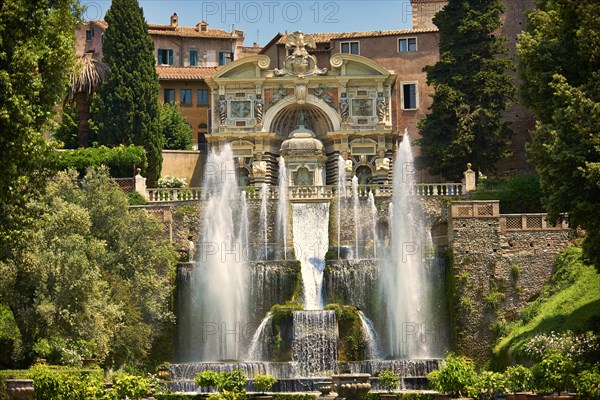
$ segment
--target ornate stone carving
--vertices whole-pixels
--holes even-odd
[[[331,96],[327,93],[322,84],[321,84],[314,90],[314,95],[321,100],[331,107],[333,107],[333,100]]]
[[[274,95],[272,97],[270,101],[270,106],[272,106],[279,102],[281,100],[288,96],[287,90],[280,86],[278,89],[277,93]]]
[[[294,48],[292,54],[286,57],[283,69],[275,69],[274,73],[277,76],[290,75],[300,77],[314,75],[321,75],[325,74],[327,70],[317,68],[316,63],[316,58],[308,53],[305,47],[312,48],[317,48],[314,39],[309,35],[304,35],[301,31],[297,31],[290,35],[287,36],[285,44],[286,48]]]
[[[339,102],[339,112],[341,119],[342,123],[347,123],[348,118],[349,114],[349,107],[348,98],[347,98],[345,93],[342,93]]]
[[[351,158],[350,159],[349,154],[346,150],[342,152],[342,157],[344,158],[345,162],[345,168],[346,176],[350,178],[353,174],[353,162]]]
[[[386,157],[385,152],[385,150],[380,150],[379,152],[379,156],[380,157],[375,160],[376,172],[380,172],[381,171],[386,173],[386,175],[390,168],[390,159]]]
[[[307,90],[307,86],[304,84],[296,84],[294,93],[295,91],[296,100],[299,104],[303,104],[305,101],[306,94]]]
[[[376,110],[378,119],[378,122],[383,122],[385,118],[387,109],[387,99],[384,97],[378,97],[377,102]]]
[[[263,114],[263,102],[262,98],[257,98],[259,99],[256,99],[254,104],[255,106],[255,116],[257,124],[262,124]]]
[[[255,179],[256,178],[263,178],[266,176],[267,172],[267,162],[263,160],[262,159],[262,152],[257,152],[255,156],[255,161],[252,162],[252,173]]]
[[[221,125],[224,125],[226,121],[227,117],[227,102],[225,99],[221,98],[218,102],[218,106],[219,120]]]

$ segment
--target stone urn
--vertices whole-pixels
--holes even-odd
[[[369,382],[370,374],[364,373],[357,373],[353,374],[346,374],[332,375],[332,389],[337,393],[339,398],[342,398],[352,400],[360,399],[366,395],[370,391],[371,387]]]
[[[33,384],[33,380],[29,379],[6,379],[6,391],[8,395],[11,399],[19,400],[23,400],[33,398],[34,392]]]

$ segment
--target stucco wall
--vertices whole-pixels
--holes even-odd
[[[204,165],[204,157],[200,151],[168,150],[163,150],[163,159],[161,175],[163,177],[167,176],[182,177],[186,179],[190,187],[199,187],[201,183]]]

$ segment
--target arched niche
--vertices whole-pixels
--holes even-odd
[[[264,131],[277,133],[281,138],[286,138],[288,134],[298,126],[299,117],[301,112],[305,111],[305,126],[314,132],[319,137],[324,136],[327,132],[340,130],[340,119],[336,110],[326,104],[321,100],[311,95],[307,95],[304,103],[298,103],[295,96],[289,96],[268,109],[265,114],[263,121]],[[307,125],[312,122],[313,126]]]

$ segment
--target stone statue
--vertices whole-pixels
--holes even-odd
[[[299,115],[299,121],[298,125],[300,126],[304,126],[305,124],[305,115],[304,111],[301,111]]]
[[[331,96],[325,91],[322,84],[321,84],[315,89],[314,94],[315,96],[323,101],[328,105],[333,108],[333,100]]]
[[[281,85],[278,89],[278,92],[274,95],[272,97],[270,102],[270,106],[272,106],[276,104],[278,102],[286,97],[287,97],[287,92]]]
[[[387,106],[387,102],[385,97],[379,97],[377,101],[377,112],[378,122],[382,122],[385,118]]]
[[[345,168],[346,176],[348,177],[352,177],[353,175],[353,162],[351,158],[349,157],[349,153],[345,150],[342,154],[343,159],[344,157],[345,163]]]
[[[348,100],[345,93],[342,93],[342,94],[339,101],[339,112],[342,122],[342,123],[346,123],[348,119],[349,113],[349,107]]]
[[[252,166],[252,173],[255,179],[256,178],[263,178],[266,176],[267,170],[267,162],[263,160],[262,159],[262,152],[257,152],[255,156],[255,161],[253,161]]]
[[[286,36],[285,45],[286,49],[293,48],[292,53],[285,58],[283,69],[275,69],[273,73],[277,76],[289,75],[301,77],[317,74],[318,75],[322,75],[326,73],[327,69],[319,69],[316,65],[316,58],[308,53],[307,48],[316,48],[316,44],[314,38],[309,35],[304,35],[301,31],[297,31],[292,34]]]
[[[259,98],[255,100],[255,117],[257,124],[262,124],[263,114],[263,102],[262,98]]]
[[[376,172],[383,171],[387,173],[389,171],[390,167],[390,159],[386,157],[385,152],[384,150],[380,150],[379,153],[379,157],[375,161],[376,168]]]
[[[218,104],[218,109],[220,124],[224,125],[227,118],[227,101],[224,99],[219,99]]]

